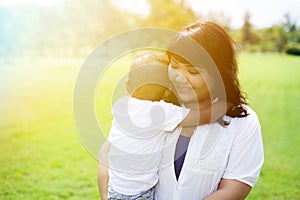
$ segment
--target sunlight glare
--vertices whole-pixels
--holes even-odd
[[[131,13],[134,13],[142,16],[145,17],[149,15],[151,10],[151,7],[147,0],[113,0],[113,2],[116,6],[122,10],[125,10]]]
[[[36,5],[48,7],[57,6],[63,5],[64,1],[65,0],[53,0],[49,1],[41,0],[0,0],[0,6],[11,6],[28,5]]]

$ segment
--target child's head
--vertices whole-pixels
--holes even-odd
[[[169,62],[166,56],[163,54],[152,52],[147,52],[136,56],[131,64],[131,67],[128,75],[128,79],[126,84],[127,92],[133,97],[138,99],[156,101],[163,99],[168,88],[170,84],[168,78],[168,66]]]

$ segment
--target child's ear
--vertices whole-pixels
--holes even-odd
[[[164,93],[164,97],[167,97],[171,95],[172,93],[172,86],[173,88],[172,84],[170,84],[167,89],[166,89]]]
[[[166,89],[163,95],[163,97],[168,97],[171,93],[170,89]]]
[[[131,93],[132,87],[130,81],[127,79],[125,82],[127,92],[130,93]]]

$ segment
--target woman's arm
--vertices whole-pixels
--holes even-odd
[[[102,147],[100,151],[98,165],[98,172],[97,176],[98,182],[98,187],[100,194],[101,200],[108,200],[108,184],[109,178],[108,165],[108,161],[107,157],[110,146],[111,145],[107,142],[105,142]]]
[[[242,200],[246,198],[252,188],[248,185],[244,183],[237,180],[231,179],[222,179],[219,184],[218,190],[214,192],[205,198],[203,199],[206,200]]]

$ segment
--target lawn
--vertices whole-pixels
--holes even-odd
[[[258,55],[242,55],[240,59],[241,68],[240,75],[243,90],[247,92],[251,105],[256,111],[260,119],[261,124],[265,150],[265,162],[260,179],[248,198],[249,199],[300,199],[300,158],[298,153],[300,152],[300,137],[299,130],[300,108],[299,104],[300,96],[300,57],[281,55],[256,54]]]
[[[97,160],[87,151],[88,147],[80,140],[73,118],[72,101],[75,82],[83,60],[77,59],[65,61],[59,60],[24,59],[16,60],[0,61],[1,92],[0,117],[0,199],[50,199],[99,199],[96,180]],[[298,104],[300,99],[300,57],[274,54],[241,54],[239,61],[240,65],[240,76],[242,89],[247,93],[250,104],[258,114],[262,127],[265,150],[265,161],[259,181],[250,194],[247,199],[283,199],[299,199],[300,193],[300,161],[298,156],[300,139],[298,124],[297,120],[300,119],[300,108]],[[104,134],[109,130],[111,117],[110,110],[112,95],[117,82],[128,69],[129,59],[124,57],[112,66],[100,80],[95,96],[95,113]]]

